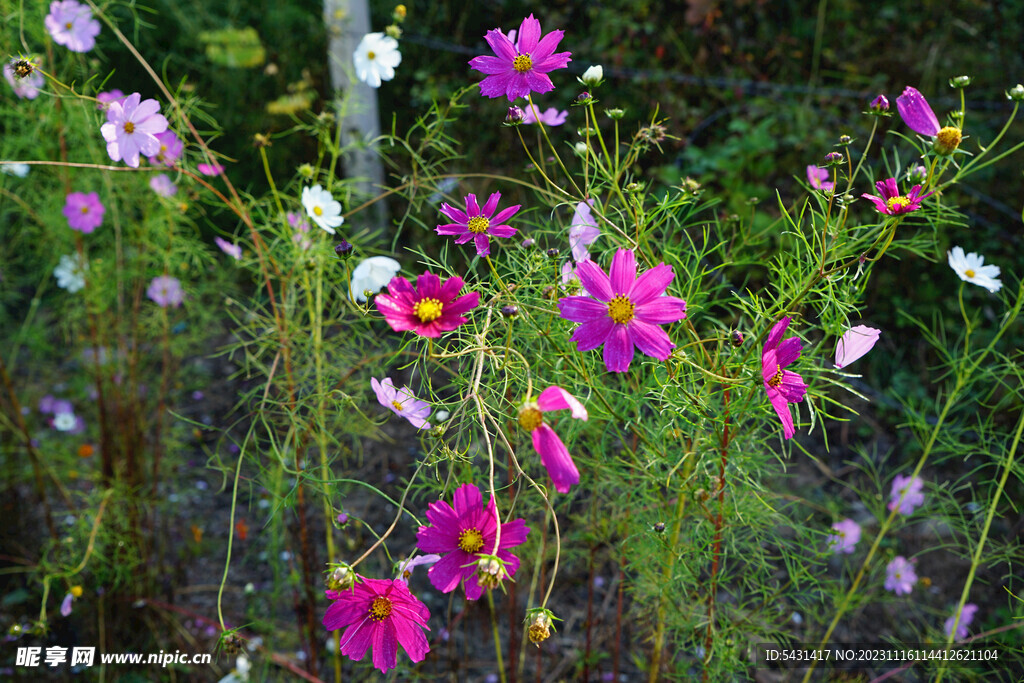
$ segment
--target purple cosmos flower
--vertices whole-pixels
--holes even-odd
[[[150,180],[149,185],[155,193],[163,197],[172,197],[177,193],[178,189],[175,183],[165,174],[160,173],[153,176]]]
[[[428,576],[436,589],[446,593],[453,591],[462,583],[468,600],[476,600],[482,596],[484,589],[478,582],[478,565],[482,556],[497,556],[503,563],[508,576],[514,576],[521,561],[507,549],[525,543],[529,530],[522,518],[501,524],[499,547],[495,550],[499,519],[494,497],[484,509],[481,491],[474,484],[464,484],[455,491],[452,506],[442,500],[430,504],[426,513],[430,526],[421,526],[417,533],[417,547],[424,552],[441,554],[442,558],[429,569]]]
[[[169,306],[176,307],[180,306],[183,300],[184,294],[179,280],[171,276],[163,275],[154,278],[149,286],[147,290],[147,296],[159,305],[165,308]]]
[[[893,481],[890,496],[889,510],[896,509],[897,505],[899,514],[910,515],[916,508],[924,503],[923,482],[919,477],[897,475]]]
[[[841,553],[850,554],[854,552],[861,535],[861,527],[853,520],[848,518],[832,525],[832,533],[828,536],[827,541],[833,552],[837,554]]]
[[[968,633],[967,627],[971,624],[978,609],[977,605],[972,603],[968,603],[963,606],[956,630],[955,640],[961,640],[967,637]],[[957,622],[955,614],[944,621],[944,631],[947,637],[952,633],[954,622]]]
[[[882,181],[877,181],[875,185],[881,197],[876,196],[865,193],[860,196],[872,201],[878,211],[883,214],[895,216],[905,214],[919,209],[923,200],[933,193],[919,196],[921,185],[914,185],[906,195],[900,195],[895,177]]]
[[[62,45],[75,52],[87,52],[95,46],[95,37],[100,33],[101,27],[98,21],[94,19],[90,8],[74,0],[51,1],[50,12],[44,19],[44,25],[56,43]]]
[[[835,361],[834,365],[837,369],[841,369],[862,357],[870,351],[876,343],[880,335],[880,330],[862,325],[858,325],[846,331],[838,341],[835,350]]]
[[[587,420],[589,415],[581,402],[560,387],[552,386],[541,392],[536,401],[523,404],[519,410],[518,419],[520,426],[531,434],[534,447],[541,456],[542,464],[548,472],[558,492],[567,493],[580,479],[579,473],[565,445],[551,427],[544,422],[543,412],[564,409],[570,409],[572,418]]]
[[[45,83],[44,77],[38,71],[34,70],[26,76],[20,78],[16,74],[14,64],[21,60],[15,60],[4,65],[3,70],[4,76],[14,91],[17,97],[32,100],[38,97],[40,91],[43,87]]]
[[[808,387],[799,374],[783,369],[798,359],[802,351],[802,343],[799,338],[793,337],[782,340],[791,319],[785,316],[774,325],[764,345],[762,353],[762,373],[764,386],[772,406],[782,423],[785,439],[791,438],[795,433],[792,416],[788,407],[789,403],[802,402]]]
[[[532,14],[522,22],[517,34],[515,43],[499,29],[493,29],[487,32],[485,39],[497,56],[478,56],[469,61],[469,66],[487,76],[480,83],[481,95],[493,98],[505,95],[510,102],[519,97],[527,97],[531,92],[544,93],[555,89],[547,73],[553,70],[566,67],[570,60],[571,52],[553,53],[563,36],[563,31],[557,30],[542,37],[540,22]]]
[[[384,673],[397,666],[397,652],[400,644],[413,662],[421,662],[429,651],[429,644],[422,629],[428,630],[429,610],[410,591],[404,582],[387,579],[380,580],[360,578],[352,588],[340,591],[326,591],[326,595],[333,602],[324,615],[323,624],[328,631],[346,628],[341,637],[340,653],[356,661],[362,660],[372,644],[374,667]]]
[[[901,556],[897,556],[887,565],[886,570],[887,576],[884,585],[885,589],[892,591],[897,595],[902,595],[909,594],[917,580],[917,576],[915,572],[913,564]]]
[[[167,130],[168,123],[165,117],[158,113],[161,105],[154,99],[141,100],[140,93],[132,93],[121,103],[111,101],[107,114],[108,122],[101,125],[101,132],[107,143],[108,154],[113,161],[123,161],[131,167],[135,168],[139,166],[140,153],[149,156],[156,155],[160,148],[160,142],[157,136]]]
[[[156,153],[147,157],[151,164],[172,167],[182,154],[184,146],[182,141],[173,130],[168,129],[156,136],[160,146]]]
[[[240,260],[242,255],[242,251],[241,247],[225,240],[219,237],[215,237],[214,240],[217,245],[223,252],[236,260]]]
[[[122,103],[127,97],[120,89],[113,89],[112,90],[98,93],[96,97],[100,104],[96,107],[101,111],[105,111],[109,108],[109,104],[113,102]]]
[[[458,235],[455,244],[463,244],[473,239],[479,256],[488,256],[490,252],[490,237],[507,238],[514,235],[517,229],[504,223],[520,209],[521,205],[511,206],[494,215],[501,196],[499,192],[491,194],[482,210],[478,204],[475,194],[467,194],[465,198],[466,212],[462,211],[445,203],[441,204],[440,211],[445,217],[455,222],[436,226],[436,232],[440,235]]]
[[[830,180],[830,171],[826,168],[820,168],[815,165],[807,165],[806,172],[808,183],[813,189],[822,190],[828,192],[833,192],[836,184]]]
[[[38,409],[41,413],[48,414],[54,414],[54,406],[57,401],[52,395],[48,394],[39,400]]]
[[[411,330],[422,336],[437,338],[444,332],[454,330],[468,320],[462,314],[476,307],[480,296],[478,292],[470,292],[462,296],[457,296],[464,286],[464,281],[455,275],[442,284],[438,275],[427,272],[418,277],[416,289],[406,278],[394,276],[388,285],[388,294],[379,294],[375,299],[376,305],[394,331]]]
[[[595,200],[589,199],[585,202],[579,202],[575,208],[573,217],[570,224],[569,233],[569,241],[574,261],[579,262],[589,260],[590,256],[587,247],[595,241],[601,233],[592,215],[591,208]]]
[[[100,201],[97,193],[93,192],[89,194],[74,192],[67,195],[66,202],[63,212],[66,217],[71,228],[87,234],[91,233],[102,224],[105,208]]]
[[[681,299],[663,294],[674,278],[672,268],[662,263],[637,277],[635,256],[632,250],[619,249],[613,257],[609,275],[590,260],[577,264],[576,273],[587,293],[594,297],[575,296],[562,298],[557,302],[561,317],[581,324],[571,337],[580,352],[592,350],[604,344],[604,359],[607,369],[612,372],[627,372],[636,347],[644,354],[665,361],[675,345],[659,326],[686,318],[686,303]]]
[[[376,395],[378,400],[381,405],[391,410],[396,414],[406,419],[415,427],[419,429],[430,429],[431,425],[426,420],[431,411],[430,405],[424,401],[417,399],[408,387],[396,388],[390,378],[386,377],[381,381],[371,377],[371,386]]]
[[[61,603],[60,612],[62,616],[67,617],[72,613],[72,604],[74,596],[71,592],[68,592]]]
[[[900,116],[908,127],[921,135],[930,136],[935,136],[940,132],[941,127],[935,114],[925,98],[919,91],[912,87],[906,87],[902,94],[897,98],[897,108]]]
[[[568,111],[560,111],[555,108],[549,108],[543,112],[540,112],[539,117],[534,115],[535,106],[528,106],[523,112],[522,124],[535,124],[538,120],[542,123],[548,126],[558,126],[564,123],[568,115]]]

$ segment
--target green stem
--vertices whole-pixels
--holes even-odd
[[[503,662],[502,649],[493,598],[493,591],[486,590],[490,614],[492,630],[494,641],[496,660],[496,667],[500,677],[501,683],[507,683],[506,675]]]

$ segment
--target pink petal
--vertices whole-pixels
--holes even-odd
[[[764,349],[775,349],[778,345],[786,331],[791,319],[788,316],[781,319],[774,325],[767,338],[764,344]]]
[[[333,631],[343,627],[348,626],[358,621],[364,617],[368,608],[362,601],[343,598],[332,602],[325,613],[322,622],[325,628],[329,631]]]
[[[791,438],[795,433],[792,416],[786,400],[777,390],[769,389],[769,399],[782,424],[785,439]]]
[[[870,351],[878,340],[881,330],[863,325],[858,325],[846,331],[838,341],[835,352],[835,367],[840,369],[859,359]]]
[[[584,323],[580,325],[571,337],[570,340],[577,343],[577,351],[582,352],[592,350],[600,346],[606,342],[612,333],[612,331],[616,324],[609,316],[603,316]]]
[[[494,214],[501,196],[500,192],[495,192],[490,195],[482,210],[482,215],[491,218]],[[491,221],[494,222],[502,222],[500,221]]]
[[[518,212],[522,205],[515,205],[502,210],[489,221],[494,225],[498,225],[504,223],[516,213]]]
[[[783,378],[778,390],[785,400],[791,403],[802,402],[808,388],[799,374],[786,370],[783,373]]]
[[[341,637],[341,643],[340,652],[356,661],[360,660],[364,657],[372,642],[374,629],[374,623],[368,618],[368,612],[364,612],[364,616],[362,620],[348,627]]]
[[[468,216],[461,210],[446,203],[442,203],[439,211],[451,220],[463,225],[468,224]]]
[[[545,93],[554,90],[554,86],[549,77],[534,69],[523,74],[525,82],[523,92],[520,96],[525,97],[532,91],[539,93]]]
[[[576,274],[585,290],[597,299],[607,302],[614,298],[615,294],[612,290],[611,284],[609,278],[601,268],[591,261],[584,261],[579,263],[576,270]]]
[[[564,34],[563,30],[555,30],[545,35],[538,43],[531,53],[532,61],[536,69],[536,65],[543,62],[550,57],[563,38]]]
[[[776,353],[776,361],[777,365],[783,368],[787,367],[799,358],[803,345],[799,338],[795,337],[791,337],[781,342],[777,348]]]
[[[515,235],[518,229],[507,225],[498,225],[492,226],[488,229],[488,234],[494,237],[503,238],[509,238]]]
[[[533,67],[534,72],[546,73],[556,69],[565,68],[571,60],[571,52],[562,52],[553,54],[547,58],[534,62]]]
[[[499,57],[487,56],[478,56],[469,61],[469,65],[474,69],[482,73],[490,75],[494,75],[506,73],[512,70],[511,64],[511,60],[504,60]]]
[[[474,484],[464,484],[455,490],[453,502],[456,514],[460,517],[464,517],[477,512],[482,509],[483,505],[482,496],[480,491]]]
[[[572,417],[586,421],[589,417],[586,409],[581,402],[559,386],[551,386],[541,392],[537,399],[537,404],[541,411],[548,411],[564,409],[570,409]]]
[[[622,294],[623,295],[630,293],[636,281],[636,264],[635,255],[632,250],[624,249],[619,249],[613,257],[610,272],[610,276],[611,288],[616,295]]]
[[[660,296],[646,303],[636,305],[635,314],[636,319],[647,323],[660,324],[673,323],[686,318],[686,302],[679,298],[668,296]],[[635,299],[630,299],[636,304]]]
[[[632,343],[644,354],[663,361],[667,359],[675,345],[671,342],[666,332],[660,327],[638,320],[634,320],[625,325]]]
[[[406,619],[392,619],[395,629],[395,633],[398,643],[402,646],[412,662],[418,662],[423,661],[430,648],[426,635],[420,626]]]
[[[444,305],[443,314],[444,318],[446,314],[459,315],[475,308],[479,304],[480,292],[470,292]]]
[[[500,548],[507,548],[519,545],[526,542],[529,530],[524,519],[519,518],[501,525],[501,531]],[[510,574],[515,573],[510,570]]]
[[[553,430],[548,425],[543,424],[532,432],[532,438],[535,448],[541,457],[542,464],[547,470],[556,490],[562,493],[567,493],[573,485],[577,484],[580,480],[579,473],[565,445]]]
[[[634,354],[634,346],[626,326],[622,324],[615,324],[605,342],[603,357],[608,370],[612,372],[627,372]]]
[[[558,306],[561,317],[572,322],[584,323],[600,317],[611,319],[608,315],[608,309],[607,305],[586,297],[577,296],[559,298]]]
[[[464,224],[460,224],[456,223],[454,224],[450,224],[438,225],[435,230],[438,235],[462,235],[468,232],[468,227]]]
[[[936,116],[925,98],[919,91],[911,87],[907,87],[897,99],[897,108],[900,115],[907,126],[921,135],[934,136],[940,131],[940,126]]]
[[[486,234],[477,234],[473,238],[478,256],[483,257],[489,256],[490,252],[490,240]]]
[[[674,278],[674,273],[671,267],[662,263],[642,273],[632,284],[631,288],[626,292],[633,303],[638,306],[655,299],[663,294]]]
[[[499,59],[503,60],[511,65],[517,55],[515,47],[506,35],[499,29],[491,29],[485,35],[485,39]]]
[[[393,616],[378,623],[373,633],[373,659],[374,667],[384,673],[397,666],[397,654],[398,644],[394,624],[395,619]]]
[[[511,88],[516,76],[515,72],[507,72],[503,74],[487,76],[480,84],[481,95],[493,98],[505,96]],[[510,101],[518,97],[524,95],[516,94],[508,98]]]
[[[465,196],[466,212],[467,216],[471,217],[480,216],[480,209],[475,194],[470,193]]]
[[[531,54],[536,50],[541,34],[541,28],[539,20],[535,19],[533,13],[523,20],[517,33],[517,43],[520,54]]]
[[[417,291],[418,295],[417,299],[421,300],[425,298],[438,298],[441,288],[440,277],[437,275],[428,271],[417,277]]]

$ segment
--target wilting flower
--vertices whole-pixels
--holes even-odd
[[[242,251],[241,247],[233,243],[227,241],[219,237],[215,237],[214,240],[217,245],[223,252],[236,260],[240,260],[242,255]]]
[[[160,306],[165,308],[169,306],[174,307],[180,306],[183,300],[184,293],[179,280],[171,276],[163,275],[154,278],[147,289],[147,296]]]
[[[882,197],[875,196],[865,193],[861,197],[869,199],[880,213],[896,216],[912,212],[921,208],[921,202],[931,194],[919,196],[921,185],[914,185],[906,195],[900,195],[895,177],[881,181],[876,181],[876,188]]]
[[[463,280],[457,276],[452,277],[442,284],[440,277],[427,271],[418,277],[416,289],[404,278],[395,275],[388,285],[388,294],[380,294],[375,299],[376,305],[394,331],[411,330],[422,336],[437,338],[441,333],[455,329],[468,320],[462,314],[476,307],[480,296],[478,292],[470,292],[462,296],[457,296],[464,286]]]
[[[569,229],[569,241],[573,258],[577,262],[589,260],[590,256],[587,247],[595,241],[601,233],[592,215],[591,208],[594,202],[592,198],[584,202],[580,202],[576,205]]]
[[[178,189],[176,185],[167,174],[154,174],[149,181],[149,185],[154,192],[160,196],[165,197],[172,197],[177,193]]]
[[[830,180],[830,171],[826,168],[821,168],[815,165],[807,165],[806,172],[808,183],[813,189],[822,190],[828,192],[833,192],[836,184]]]
[[[181,140],[173,130],[168,129],[156,136],[159,143],[159,148],[155,154],[148,156],[149,163],[156,165],[164,165],[170,167],[180,158],[184,148],[183,142]]]
[[[508,576],[514,576],[521,561],[507,549],[525,543],[529,530],[522,518],[501,524],[499,546],[495,549],[499,520],[493,496],[485,509],[480,491],[474,484],[464,484],[454,491],[453,506],[442,500],[430,504],[426,513],[430,526],[421,526],[417,533],[417,547],[424,552],[441,554],[442,558],[429,569],[428,576],[435,588],[445,593],[453,591],[462,583],[469,601],[482,597],[484,589],[478,582],[478,564],[482,556],[494,557],[495,552]]]
[[[785,316],[774,325],[765,342],[762,353],[762,373],[764,386],[772,406],[782,423],[785,439],[791,438],[795,433],[792,416],[788,404],[802,401],[806,393],[807,387],[799,374],[784,369],[799,358],[803,344],[797,336],[782,340],[791,319]]]
[[[466,212],[442,202],[440,212],[453,223],[436,226],[436,232],[440,235],[458,235],[454,243],[461,245],[473,239],[478,256],[488,256],[490,252],[490,237],[507,238],[515,234],[518,230],[504,223],[520,209],[521,205],[514,205],[495,214],[501,195],[499,191],[491,194],[485,205],[480,209],[475,194],[467,194],[465,198]]]
[[[828,544],[832,551],[837,554],[841,553],[850,554],[854,552],[861,535],[861,527],[853,520],[848,518],[832,525],[832,533],[827,537]]]
[[[557,490],[562,493],[568,492],[572,486],[578,483],[580,478],[579,473],[565,445],[554,431],[544,420],[544,412],[569,408],[572,418],[588,420],[588,412],[581,402],[560,387],[552,386],[541,392],[536,401],[528,401],[519,408],[518,419],[520,426],[531,434],[534,447],[540,455],[542,464],[548,472]]]
[[[876,343],[880,335],[880,330],[862,325],[858,325],[846,331],[838,341],[835,350],[835,367],[841,369],[862,357],[870,351]]]
[[[568,115],[568,111],[560,111],[555,108],[549,108],[537,116],[534,115],[535,106],[528,106],[524,111],[522,123],[527,124],[535,124],[538,120],[548,126],[558,126],[564,123]]]
[[[426,420],[431,411],[430,405],[424,401],[417,399],[408,387],[396,388],[390,378],[385,378],[381,381],[371,377],[371,386],[375,393],[379,403],[401,417],[405,418],[415,427],[419,429],[430,429],[431,425]]]
[[[968,603],[963,606],[960,616],[959,622],[956,629],[955,640],[961,640],[967,637],[968,633],[967,627],[971,624],[979,607],[972,603]],[[954,624],[957,620],[955,614],[944,621],[944,633],[948,636],[952,633]]]
[[[91,233],[102,224],[105,208],[100,201],[97,193],[93,192],[87,194],[74,192],[67,195],[66,202],[63,212],[66,217],[71,228],[87,234]]]
[[[168,123],[165,117],[158,113],[161,105],[154,99],[141,100],[140,93],[132,93],[122,102],[111,102],[107,111],[107,122],[101,126],[102,137],[107,141],[107,153],[113,161],[123,161],[129,166],[135,168],[139,166],[140,153],[149,156],[156,155],[160,149],[160,141],[156,136],[167,130]]]
[[[910,594],[917,579],[913,564],[901,556],[897,556],[887,565],[886,570],[887,576],[884,585],[885,589],[892,591],[897,595],[901,595]]]
[[[898,504],[898,513],[909,516],[916,508],[924,503],[923,482],[919,477],[898,475],[893,479],[890,497],[889,510],[896,509]]]
[[[933,148],[939,155],[947,155],[957,149],[962,139],[962,134],[959,128],[952,126],[940,126],[938,119],[925,98],[920,92],[911,87],[907,87],[901,96],[897,97],[897,106],[900,116],[909,128],[922,135],[935,137]]]
[[[563,36],[563,31],[557,30],[542,37],[540,22],[532,15],[524,19],[517,33],[515,43],[499,29],[493,29],[487,32],[485,39],[497,56],[478,56],[469,61],[469,66],[487,75],[480,83],[481,95],[493,98],[505,95],[510,102],[519,97],[527,97],[531,92],[544,93],[555,89],[547,73],[553,70],[566,67],[570,60],[571,52],[553,53]]]
[[[393,80],[395,73],[395,69],[401,62],[402,57],[396,39],[379,32],[366,34],[362,39],[356,49],[353,57],[356,76],[362,81],[373,88],[380,88],[382,81]]]
[[[400,263],[390,257],[382,256],[374,256],[360,262],[353,271],[350,286],[350,296],[356,301],[363,302],[367,300],[364,292],[378,293],[382,287],[388,284],[391,280],[401,269]]]
[[[58,286],[66,290],[70,293],[74,293],[85,287],[85,274],[88,269],[87,263],[83,263],[77,254],[65,255],[61,257],[58,266],[54,269],[53,274],[56,277]]]
[[[993,265],[985,266],[983,257],[975,253],[965,254],[962,248],[955,245],[948,255],[948,263],[961,279],[983,287],[994,293],[1001,289],[1001,283],[998,277],[1000,273],[1000,267]]]
[[[441,555],[435,554],[427,554],[425,555],[420,555],[410,559],[405,559],[398,564],[396,580],[406,584],[411,576],[414,569],[419,566],[423,566],[430,567],[441,559]]]
[[[562,298],[557,302],[561,317],[581,324],[571,337],[580,352],[592,350],[604,344],[604,359],[607,369],[612,372],[628,372],[635,350],[663,361],[667,359],[674,345],[659,326],[686,318],[686,303],[681,299],[663,294],[674,278],[672,268],[662,263],[637,277],[635,256],[632,250],[619,249],[613,258],[609,275],[590,260],[577,264],[576,274],[590,297],[576,296]]]
[[[397,666],[397,652],[400,644],[413,662],[421,662],[429,651],[429,644],[422,629],[428,630],[429,610],[414,596],[404,582],[388,579],[376,580],[361,578],[349,589],[338,591],[327,590],[326,594],[333,602],[324,615],[323,624],[328,631],[346,628],[340,638],[342,654],[356,661],[362,660],[372,644],[374,667],[384,673]]]
[[[87,52],[95,46],[95,37],[100,33],[101,27],[99,22],[94,19],[90,8],[74,0],[62,0],[51,2],[50,13],[44,18],[44,25],[56,44],[62,45],[75,52]]]
[[[18,76],[15,65],[22,62],[32,63],[27,60],[15,60],[4,65],[3,70],[4,76],[13,89],[15,94],[20,98],[32,100],[38,97],[40,91],[43,87],[45,83],[44,77],[38,71],[34,70],[26,76]]]
[[[341,214],[341,204],[333,198],[330,192],[324,190],[320,184],[311,187],[304,187],[302,192],[301,201],[309,217],[320,227],[330,234],[336,234],[335,229],[345,222]]]

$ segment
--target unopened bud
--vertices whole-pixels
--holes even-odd
[[[386,27],[384,31],[386,35],[396,40],[400,39],[403,32],[401,28],[395,24],[391,24]]]
[[[352,244],[343,239],[334,248],[336,254],[341,258],[347,258],[352,252],[354,248]]]
[[[838,144],[841,146],[847,146],[852,143],[852,138],[848,135],[841,135],[838,139]]]
[[[483,589],[488,590],[499,587],[505,575],[505,571],[500,562],[495,556],[482,556],[477,565],[477,580],[479,584]]]
[[[1024,84],[1017,84],[1006,92],[1007,98],[1016,101],[1020,101],[1024,100]]]
[[[830,152],[826,154],[823,161],[825,166],[837,166],[843,164],[844,158],[842,154],[838,152]]]
[[[583,157],[587,155],[588,149],[586,142],[577,142],[574,147],[574,151],[578,156]]]
[[[581,83],[591,88],[595,88],[601,85],[603,78],[603,67],[600,65],[592,65],[584,73],[582,77],[578,79]]]
[[[665,523],[659,522],[653,526],[653,530],[657,533],[663,533],[666,527]]]
[[[340,591],[350,589],[354,584],[355,574],[348,566],[338,566],[328,575],[326,584],[329,589],[335,591]]]
[[[876,113],[885,113],[889,111],[890,105],[888,100],[884,94],[880,94],[869,104],[871,112]]]
[[[574,99],[572,104],[575,106],[585,105],[589,104],[593,102],[593,98],[589,91],[583,91],[577,95]]]
[[[503,306],[500,310],[503,317],[508,318],[513,318],[519,315],[519,310],[517,306],[510,304]]]
[[[531,238],[523,239],[520,245],[523,248],[532,248],[536,243],[535,239]]]
[[[908,182],[912,184],[923,184],[927,178],[927,168],[921,164],[913,167],[908,170],[907,177]]]
[[[299,166],[297,170],[300,176],[307,179],[312,178],[314,174],[314,170],[312,166],[307,163]]]
[[[738,347],[742,345],[744,341],[744,337],[743,333],[739,330],[733,330],[730,336],[730,340],[733,346]]]
[[[611,118],[615,120],[619,120],[624,116],[625,110],[618,108],[610,108],[605,111],[606,115]]]
[[[513,105],[508,108],[507,115],[504,122],[506,126],[516,126],[522,124],[525,116],[524,112],[520,107]]]
[[[555,258],[560,254],[559,249],[555,248],[550,248],[546,251],[546,255],[551,258]]]
[[[642,192],[644,188],[643,183],[635,182],[631,182],[626,185],[624,189],[629,193],[633,194],[637,194]]]
[[[395,7],[393,14],[393,21],[400,22],[404,21],[407,15],[407,9],[404,4],[400,4]]]
[[[960,89],[964,88],[969,85],[972,81],[972,77],[965,75],[954,77],[949,80],[950,87]]]

